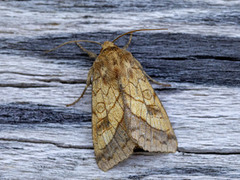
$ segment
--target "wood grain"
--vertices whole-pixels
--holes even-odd
[[[125,6],[125,18],[115,27],[120,11],[117,2],[112,11],[108,6],[109,15],[97,14],[95,7],[74,6],[72,0],[70,9],[63,4],[52,3],[43,3],[39,0],[22,2],[14,1],[2,1],[0,14],[2,18],[0,30],[0,165],[0,179],[148,179],[168,178],[173,179],[240,179],[240,158],[240,125],[239,121],[240,113],[240,70],[239,37],[233,37],[239,30],[228,24],[224,28],[220,25],[227,22],[237,23],[235,16],[231,16],[231,21],[223,18],[220,24],[202,26],[180,26],[182,21],[166,22],[175,24],[169,32],[176,33],[139,33],[134,35],[129,50],[141,63],[144,69],[151,77],[162,82],[170,83],[173,87],[163,88],[157,85],[152,85],[156,93],[161,100],[168,114],[179,143],[178,153],[174,154],[162,154],[137,151],[128,159],[106,173],[100,171],[95,163],[91,132],[91,87],[86,93],[80,104],[68,109],[64,105],[73,102],[81,93],[85,85],[87,73],[93,62],[76,45],[68,45],[50,54],[45,54],[46,51],[66,41],[78,39],[88,39],[102,42],[112,39],[127,29],[136,29],[140,25],[132,23],[132,17],[136,18],[136,22],[145,19],[141,25],[149,26],[149,18],[154,26],[159,26],[159,18],[153,22],[152,16],[156,14],[160,16],[159,11],[141,14],[145,6],[140,7],[135,15]],[[200,3],[201,7],[209,10],[224,9],[225,6]],[[171,6],[181,7],[181,3],[176,4],[165,2],[164,10],[167,6],[172,13]],[[96,46],[84,44],[85,48],[95,52],[100,51]],[[233,1],[229,1],[226,5],[226,11],[238,5],[232,5]],[[124,45],[128,39],[122,39],[118,45]],[[211,16],[212,20],[216,23],[219,16]],[[185,6],[194,8],[190,2]],[[196,24],[201,24],[203,17],[199,20]],[[103,6],[97,5],[99,12]],[[40,7],[44,7],[47,11],[41,11]],[[128,24],[124,30],[122,23]],[[105,17],[104,22],[98,17]],[[140,5],[147,5],[142,1]],[[156,8],[156,4],[149,7]],[[56,12],[51,12],[54,7]]]

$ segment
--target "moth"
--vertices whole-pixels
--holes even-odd
[[[163,84],[156,81],[147,75],[140,63],[127,49],[131,41],[133,33],[138,31],[155,30],[164,30],[162,29],[142,29],[127,32],[121,35],[112,41],[106,41],[102,44],[98,42],[85,40],[70,41],[62,44],[56,48],[71,43],[75,43],[85,52],[91,57],[96,59],[89,71],[87,79],[86,86],[81,95],[77,100],[68,106],[75,105],[83,96],[88,87],[92,84],[92,134],[93,142],[97,165],[101,170],[106,171],[110,169],[122,161],[128,158],[133,152],[135,148],[141,148],[146,151],[153,152],[174,153],[177,149],[177,140],[167,114],[160,100],[148,80],[164,86],[170,86],[167,84]],[[80,42],[87,42],[99,44],[102,48],[98,55],[83,48]],[[114,42],[126,34],[131,34],[128,43],[122,48],[118,47]]]

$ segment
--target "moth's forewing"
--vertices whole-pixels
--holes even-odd
[[[119,67],[118,63],[120,60],[118,56],[118,52],[119,48],[115,49],[110,48],[100,53],[93,65],[92,95],[92,125],[93,141],[96,158],[97,163],[100,169],[106,171],[125,159],[129,157],[133,152],[136,145],[128,135],[127,130],[124,119],[124,106],[121,92],[119,88],[118,78],[116,78],[119,74]]]

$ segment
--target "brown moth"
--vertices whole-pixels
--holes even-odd
[[[84,51],[88,53],[90,57],[96,58],[88,74],[86,86],[81,96],[74,102],[68,106],[72,105],[79,101],[83,96],[88,86],[92,84],[92,132],[93,142],[97,165],[101,170],[106,171],[113,167],[123,160],[128,158],[133,152],[135,148],[139,147],[146,151],[153,152],[159,152],[170,153],[176,152],[177,148],[177,140],[166,112],[158,97],[149,82],[150,79],[154,82],[165,86],[169,85],[159,83],[150,78],[143,69],[139,61],[134,58],[130,52],[126,50],[131,41],[132,35],[135,31],[156,30],[164,30],[162,29],[141,29],[128,32],[121,35],[111,42],[106,40],[103,44],[94,41],[80,40],[67,42],[57,47],[57,48],[69,43],[76,43]],[[100,44],[102,48],[98,56],[82,47],[78,42],[88,42]],[[113,43],[121,37],[130,33],[130,38],[128,43],[122,49]]]

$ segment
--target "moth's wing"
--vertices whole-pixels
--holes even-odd
[[[133,58],[129,61],[125,61],[125,68],[123,68],[127,75],[122,77],[121,78],[121,83],[123,94],[124,108],[124,117],[127,129],[129,134],[132,138],[134,142],[138,144],[142,149],[152,152],[175,152],[177,148],[177,140],[166,112],[158,97],[152,87],[147,78],[143,73],[136,59]]]
[[[105,73],[99,69],[95,68],[93,74],[93,79],[92,83],[93,87],[92,92],[92,127],[93,141],[96,158],[97,163],[100,169],[106,171],[114,166],[131,155],[136,145],[131,139],[128,135],[126,127],[124,120],[124,110],[123,106],[124,106],[121,93],[119,92],[119,88],[117,80],[109,81],[105,81],[103,77]]]

